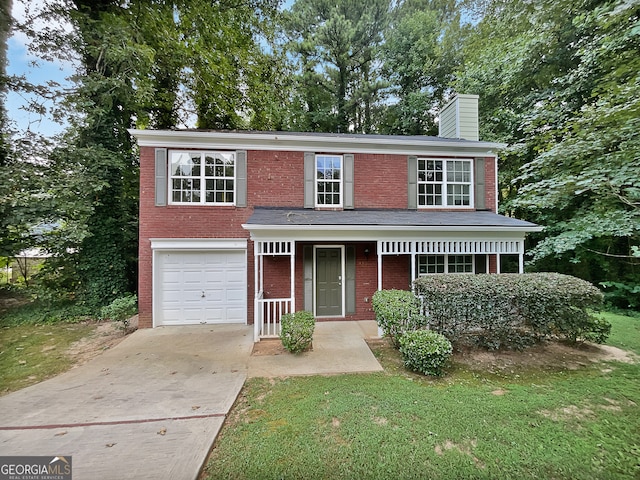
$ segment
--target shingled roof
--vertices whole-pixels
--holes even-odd
[[[335,211],[321,210],[257,207],[253,214],[248,220],[246,224],[249,229],[253,226],[274,226],[279,227],[292,226],[336,226],[373,227],[377,226],[392,227],[490,227],[523,229],[534,231],[540,229],[536,224],[496,214],[489,211],[452,211],[440,212],[420,210],[376,209],[362,209]]]

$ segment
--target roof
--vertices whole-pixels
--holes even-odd
[[[381,229],[413,229],[443,231],[456,230],[511,231],[540,231],[541,227],[533,223],[501,215],[488,211],[443,211],[380,209],[362,209],[335,211],[331,210],[321,210],[256,207],[244,227],[250,230],[258,230],[262,227],[273,229],[299,229],[300,227],[318,229],[325,229],[329,226],[336,227],[358,229],[377,227]]]
[[[139,146],[174,148],[212,148],[262,150],[342,152],[364,153],[411,154],[435,154],[495,156],[495,151],[506,146],[499,143],[426,136],[377,135],[367,134],[338,133],[298,132],[232,131],[191,129],[175,130],[137,130],[133,129],[128,132],[136,138]]]

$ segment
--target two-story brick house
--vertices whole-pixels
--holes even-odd
[[[255,323],[255,339],[277,334],[280,315],[289,311],[310,310],[319,319],[372,320],[371,297],[377,289],[409,289],[411,281],[420,275],[444,273],[499,273],[503,255],[515,256],[522,272],[525,233],[541,229],[536,225],[497,214],[497,149],[501,145],[477,140],[477,96],[459,95],[442,112],[440,137],[274,132],[160,131],[132,130],[140,147],[140,210],[139,297],[140,327],[206,323]]]

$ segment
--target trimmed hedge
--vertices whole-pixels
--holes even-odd
[[[280,338],[285,349],[292,353],[298,353],[303,351],[310,347],[315,326],[315,319],[312,313],[308,311],[297,311],[299,312],[284,314],[281,318],[281,329]]]
[[[428,327],[444,335],[454,342],[466,339],[485,347],[492,349],[503,347],[521,348],[547,337],[556,336],[572,341],[587,340],[601,343],[605,341],[611,326],[595,317],[589,312],[602,308],[603,294],[592,284],[574,277],[553,273],[533,273],[529,274],[438,275],[421,277],[414,282],[416,294],[421,298],[423,307],[428,316]]]
[[[375,314],[377,323],[384,333],[384,335],[390,338],[394,346],[398,349],[399,343],[399,337],[406,332],[416,330],[425,326],[428,320],[421,313],[421,306],[420,301],[412,292],[401,290],[382,290],[374,293],[372,300],[372,308]]]
[[[404,366],[411,370],[427,375],[440,376],[444,374],[444,370],[447,365],[452,353],[452,344],[447,338],[440,334],[430,330],[415,330],[404,334],[399,339],[399,350],[403,357]]]

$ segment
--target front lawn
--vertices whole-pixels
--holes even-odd
[[[90,334],[96,327],[90,324],[69,324],[63,323],[50,325],[32,324],[6,326],[0,322],[0,395],[14,391],[39,382],[68,370],[73,364],[74,360],[67,352],[68,348],[75,342]]]
[[[372,347],[385,368],[382,374],[300,377],[273,380],[255,379],[248,381],[216,443],[203,475],[205,479],[334,478],[428,478],[439,479],[484,478],[628,479],[640,477],[640,365],[616,362],[594,363],[581,361],[543,368],[534,362],[496,366],[456,361],[447,377],[435,381],[399,369],[398,353],[379,342]],[[612,343],[640,352],[638,329],[640,319],[611,315],[613,326]]]

